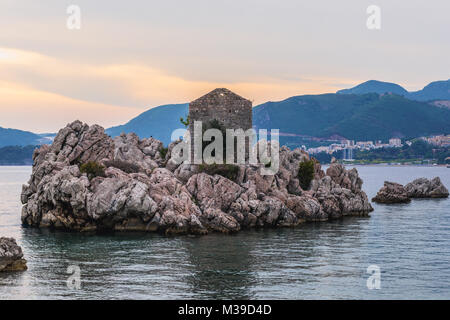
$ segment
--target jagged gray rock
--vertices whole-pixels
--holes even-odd
[[[403,185],[393,182],[385,181],[383,187],[379,190],[377,194],[372,200],[373,201],[379,203],[391,204],[394,203],[408,203],[412,200],[408,196],[407,192]]]
[[[343,216],[367,216],[373,209],[368,200],[367,196],[361,189],[363,183],[358,174],[357,169],[346,170],[342,164],[336,163],[332,163],[327,170],[326,174],[323,178],[313,180],[311,188],[312,194],[320,203],[324,212],[331,218],[339,218]]]
[[[430,180],[425,178],[421,178],[417,179],[412,182],[407,184],[405,188],[409,198],[445,198],[449,196],[449,192],[447,188],[443,185],[439,177],[436,177]]]
[[[171,142],[164,158],[161,151],[163,147],[161,142],[152,138],[140,140],[135,134],[124,134],[113,139],[105,134],[102,128],[95,125],[90,127],[76,120],[60,131],[51,146],[43,146],[33,153],[33,170],[28,184],[23,186],[21,198],[24,205],[22,211],[22,223],[27,226],[71,230],[83,232],[101,230],[204,234],[210,231],[235,232],[245,228],[262,227],[290,227],[309,221],[323,221],[348,215],[366,215],[373,210],[365,194],[361,189],[362,181],[359,177],[356,169],[348,170],[338,163],[333,163],[325,174],[316,160],[314,177],[309,190],[302,190],[297,177],[299,163],[310,160],[309,154],[299,149],[290,150],[286,147],[280,148],[280,169],[275,175],[261,175],[262,165],[239,165],[237,175],[234,181],[219,175],[210,175],[202,172],[199,165],[178,164],[172,159],[173,148],[182,141]],[[93,177],[80,172],[79,165],[91,161],[105,165],[104,175]],[[133,164],[139,170],[125,170],[123,163]]]
[[[27,269],[26,261],[23,257],[22,249],[16,242],[15,238],[0,237],[0,272],[7,271],[22,271]]]
[[[119,136],[114,138],[114,155],[113,160],[125,161],[137,164],[144,170],[152,170],[158,167],[163,163],[164,159],[162,159],[160,152],[163,146],[162,142],[153,138],[149,138],[140,140],[136,134],[132,133],[122,134]]]

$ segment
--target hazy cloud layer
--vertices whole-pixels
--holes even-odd
[[[336,1],[268,1],[264,0],[214,1],[72,1],[50,0],[45,1],[1,0],[0,5],[0,92],[0,126],[52,132],[74,118],[107,126],[125,122],[145,109],[161,104],[187,102],[216,87],[225,86],[259,103],[269,100],[278,100],[297,94],[331,92],[371,79],[396,82],[411,90],[418,90],[431,81],[449,78],[450,65],[449,20],[450,4],[447,0],[423,1],[364,1],[358,0]],[[66,28],[66,9],[72,3],[81,7],[82,30],[71,31]],[[372,3],[381,7],[381,30],[367,30],[366,25],[366,9]]]

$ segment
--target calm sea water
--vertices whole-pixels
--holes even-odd
[[[14,236],[23,248],[29,269],[25,272],[0,274],[0,299],[242,299],[450,299],[450,199],[414,200],[410,204],[394,205],[374,205],[375,209],[370,218],[348,218],[331,222],[306,224],[294,229],[283,229],[246,231],[233,235],[212,234],[201,237],[182,236],[172,237],[149,234],[84,235],[80,234],[42,231],[22,228],[20,224],[20,199],[21,184],[27,181],[31,172],[31,167],[0,167],[0,236]],[[450,188],[450,169],[443,167],[412,167],[362,166],[357,168],[364,181],[363,188],[371,199],[386,180],[406,183],[418,177],[440,176],[446,186]],[[368,265],[378,265],[381,271],[381,289],[369,290],[366,286]],[[79,266],[81,273],[81,289],[69,289],[67,268],[72,265]]]

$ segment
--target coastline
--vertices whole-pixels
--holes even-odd
[[[383,166],[390,167],[446,167],[449,165],[443,164],[399,164],[379,163],[373,163],[369,164],[353,163],[355,164],[350,163],[346,163],[343,165],[350,166],[366,166],[385,167]],[[324,166],[326,165],[325,163]]]

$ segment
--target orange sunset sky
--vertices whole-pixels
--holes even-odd
[[[0,0],[0,126],[38,132],[54,132],[75,118],[107,127],[124,123],[145,110],[163,104],[188,102],[217,87],[227,87],[257,104],[268,101],[281,100],[294,95],[326,93],[353,86],[366,80],[373,79],[398,83],[408,90],[418,90],[430,82],[449,78],[450,64],[449,21],[450,3],[444,0],[420,1],[376,1],[381,9],[381,30],[368,30],[366,8],[373,2],[357,0],[335,1],[268,1],[264,0],[216,1],[72,1],[50,0],[46,1]],[[66,11],[70,4],[77,4],[81,10],[81,30],[69,30],[66,25],[69,15]]]

